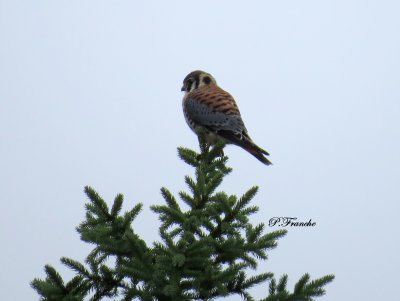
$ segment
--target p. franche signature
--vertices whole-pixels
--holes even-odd
[[[272,217],[269,221],[269,226],[272,227],[276,226],[285,227],[314,227],[316,224],[316,222],[313,222],[310,218],[308,222],[298,222],[296,217]]]

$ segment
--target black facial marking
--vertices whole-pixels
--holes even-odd
[[[203,83],[208,84],[210,84],[211,80],[211,78],[207,76],[203,78]]]
[[[194,72],[193,75],[193,79],[195,83],[195,88],[196,90],[199,86],[200,80],[200,72]]]
[[[193,82],[193,80],[192,79],[188,79],[186,83],[186,90],[189,91]]]
[[[188,91],[192,88],[193,89],[197,89],[200,85],[200,76],[205,74],[203,73],[206,73],[200,70],[195,70],[190,73],[185,77],[184,82],[186,82]],[[212,79],[210,76],[205,76],[206,80],[202,79],[202,81],[206,84],[207,84],[211,83]]]

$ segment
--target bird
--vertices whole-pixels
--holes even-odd
[[[207,143],[213,145],[221,140],[228,144],[234,144],[244,149],[266,165],[272,164],[266,157],[269,153],[255,144],[250,137],[243,121],[238,107],[232,95],[220,88],[212,75],[199,69],[191,72],[184,78],[181,90],[185,93],[182,102],[183,110],[185,119],[190,128],[196,133],[199,127],[203,127],[206,131]]]

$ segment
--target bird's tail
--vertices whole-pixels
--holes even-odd
[[[258,159],[258,160],[267,165],[272,165],[272,163],[263,155],[267,155],[268,157],[269,153],[268,152],[259,147],[251,141],[246,141],[246,143],[243,143],[242,148],[249,152],[251,154]]]
[[[272,165],[272,163],[263,155],[269,155],[269,153],[258,146],[256,145],[248,135],[246,131],[240,135],[238,135],[231,131],[225,130],[220,130],[219,132],[218,130],[218,135],[224,138],[232,143],[237,145],[241,147],[257,158],[258,160],[267,165]]]

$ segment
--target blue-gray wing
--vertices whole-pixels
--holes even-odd
[[[202,102],[197,99],[190,97],[184,98],[183,106],[184,114],[187,122],[192,129],[198,126],[202,126],[214,132],[223,131],[230,131],[234,133],[240,134],[244,131],[246,131],[244,124],[238,111],[234,112],[226,112],[217,110],[219,105],[214,106],[210,105],[205,102]]]
[[[263,163],[267,165],[272,163],[263,155],[269,155],[266,151],[256,145],[249,136],[241,117],[237,106],[232,96],[215,85],[208,85],[197,89],[186,95],[183,100],[183,109],[186,121],[194,132],[199,125],[214,133],[218,136],[225,139],[227,142],[235,144],[245,149]]]

